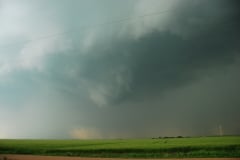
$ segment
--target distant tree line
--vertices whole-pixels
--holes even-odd
[[[184,136],[186,137],[182,136],[162,136],[164,137],[160,136],[155,138],[154,136],[152,139],[163,139],[176,138],[191,138],[188,136]]]

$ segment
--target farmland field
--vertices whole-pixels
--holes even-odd
[[[184,138],[169,138],[147,139],[125,139],[103,140],[0,140],[0,154],[21,154],[44,155],[72,156],[91,157],[111,157],[134,158],[170,158],[203,157],[240,157],[240,136],[225,136],[223,137],[206,137]]]

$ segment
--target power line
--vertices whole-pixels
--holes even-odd
[[[137,16],[133,16],[125,17],[120,19],[108,21],[101,23],[99,23],[91,25],[83,25],[77,26],[74,28],[78,27],[78,29],[73,29],[69,30],[59,33],[55,33],[42,36],[40,36],[36,38],[28,40],[26,40],[20,44],[18,43],[13,43],[4,45],[0,45],[1,48],[5,48],[12,47],[23,44],[40,40],[47,39],[64,35],[75,32],[80,29],[84,29],[84,30],[101,26],[108,25],[116,24],[124,22],[138,19],[148,17],[160,15],[168,12],[176,10],[177,9],[170,9],[166,10],[157,12],[148,13],[141,15]],[[240,23],[237,21],[235,21],[231,23],[219,23],[218,25],[234,25]],[[220,26],[216,26],[218,27]]]
[[[168,9],[170,10],[164,10],[164,11],[148,13],[141,15],[137,16],[133,16],[125,17],[120,19],[109,21],[108,21],[101,23],[90,25],[82,25],[78,27],[78,31],[80,29],[85,29],[93,28],[106,25],[110,25],[120,23],[137,19],[147,17],[159,15],[172,11],[174,10],[172,9]],[[38,37],[33,39],[27,40],[21,43],[24,44],[31,42],[40,40],[47,39],[64,35],[74,32],[76,32],[76,29],[72,29],[74,30],[70,30],[59,33],[55,33],[47,35],[41,36]],[[16,45],[13,45],[13,43],[10,44],[2,45],[0,46],[1,48],[5,48],[15,46],[20,45],[19,43],[14,43]]]

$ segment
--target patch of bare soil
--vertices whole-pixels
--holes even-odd
[[[69,157],[51,156],[44,156],[26,155],[0,155],[0,160],[142,160],[140,159],[132,159],[114,158],[92,158],[74,157]],[[185,159],[170,159],[173,160],[240,160],[240,158],[187,158]],[[150,160],[171,160],[169,159],[147,159]]]

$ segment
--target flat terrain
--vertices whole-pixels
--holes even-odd
[[[68,157],[50,156],[41,156],[23,155],[0,155],[0,160],[3,160],[5,157],[5,160],[142,160],[140,159],[129,159],[111,158],[91,158],[73,157]],[[180,158],[182,159],[171,159],[174,160],[239,160],[240,158],[188,158],[184,159]],[[151,160],[159,160],[157,159],[148,159]],[[168,159],[159,159],[162,160],[170,160]]]
[[[17,154],[40,155],[63,156],[95,157],[139,158],[198,158],[223,157],[240,158],[240,136],[226,136],[222,137],[206,137],[184,138],[169,138],[147,139],[132,139],[98,140],[0,140],[0,154]]]
[[[0,160],[33,160],[143,160],[141,159],[129,159],[111,158],[91,158],[73,157],[68,157],[50,156],[41,156],[23,155],[0,155]],[[161,160],[239,160],[240,158],[188,158],[184,159],[180,158],[182,159],[158,159]],[[150,160],[159,160],[157,159],[147,159]]]

